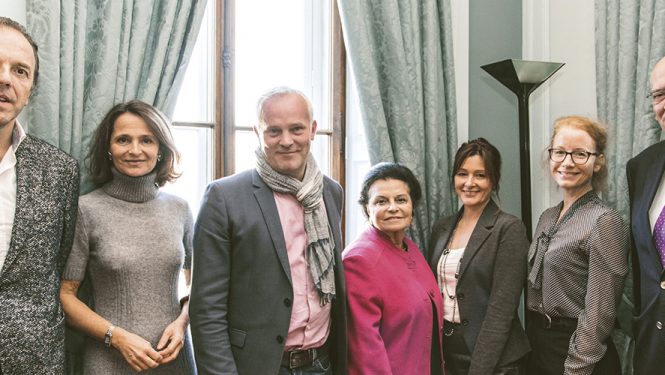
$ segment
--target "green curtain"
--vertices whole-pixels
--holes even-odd
[[[610,135],[607,156],[609,167],[608,189],[604,194],[605,200],[621,212],[624,218],[628,219],[629,207],[625,169],[626,162],[645,148],[661,139],[661,130],[654,118],[650,102],[646,97],[650,87],[650,73],[653,66],[665,53],[665,0],[640,0],[630,1],[608,0],[596,0],[595,6],[597,103],[598,116],[601,121],[607,124]],[[615,330],[614,338],[621,356],[625,374],[632,374],[632,358],[633,344],[631,339],[632,293],[632,275],[628,275],[623,300],[619,310],[619,319],[622,330]]]
[[[69,153],[81,162],[82,195],[92,189],[88,172],[83,163],[91,136],[105,114],[114,104],[137,98],[155,106],[171,116],[182,80],[201,25],[206,4],[206,0],[174,0],[164,1],[142,0],[27,0],[27,29],[39,46],[40,74],[38,85],[32,95],[29,110],[28,132],[44,139]],[[82,374],[82,354],[85,336],[68,328],[66,337],[67,351],[67,374]],[[79,298],[91,304],[89,286],[84,282],[79,292]]]
[[[423,189],[423,200],[416,208],[411,236],[424,252],[427,247],[431,226],[439,216],[451,214],[457,207],[457,199],[453,192],[449,174],[457,146],[451,15],[449,0],[338,0],[345,42],[351,69],[356,81],[371,163],[375,164],[382,161],[396,161],[412,169]]]
[[[28,107],[29,115],[28,132],[44,139],[69,153],[80,161],[85,157],[92,133],[108,110],[119,102],[137,98],[155,106],[171,116],[184,73],[198,34],[206,4],[206,0],[174,0],[164,1],[142,0],[27,0],[27,28],[39,46],[40,64],[40,79]],[[81,192],[85,193],[92,188],[86,168],[81,168],[82,180]]]

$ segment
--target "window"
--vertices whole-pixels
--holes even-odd
[[[208,0],[200,31],[178,96],[173,116],[173,125],[171,129],[176,145],[181,154],[181,162],[179,168],[183,175],[174,183],[166,185],[164,189],[187,200],[194,215],[196,217],[206,185],[212,180],[214,151],[212,146],[213,132],[215,125],[214,97],[215,83],[215,1]]]
[[[224,158],[224,175],[254,167],[254,151],[259,144],[252,127],[256,124],[256,102],[260,95],[275,86],[290,86],[302,91],[311,99],[318,128],[312,150],[321,170],[328,175],[341,174],[339,170],[333,171],[335,162],[333,154],[336,148],[338,161],[341,141],[340,132],[335,129],[342,124],[333,122],[333,111],[332,90],[335,84],[332,73],[333,55],[336,54],[332,40],[333,30],[332,23],[334,1],[328,0],[295,0],[284,2],[269,0],[235,1],[226,1],[224,55],[228,63],[224,71],[224,93],[225,99],[224,130],[226,134]]]
[[[294,87],[304,92],[312,102],[318,127],[312,150],[322,172],[344,185],[344,138],[346,71],[344,49],[336,0],[293,0],[286,2],[270,0],[209,0],[195,49],[189,63],[173,116],[173,133],[182,157],[181,165],[182,177],[165,189],[187,199],[196,216],[206,184],[213,179],[254,167],[254,151],[259,143],[252,129],[256,121],[256,102],[261,94],[273,87],[282,85]]]

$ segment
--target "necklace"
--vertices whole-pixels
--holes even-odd
[[[454,320],[454,318],[457,306],[457,301],[456,294],[451,293],[448,288],[447,281],[450,276],[447,275],[446,268],[447,262],[451,251],[451,247],[455,234],[457,226],[453,230],[450,237],[449,241],[443,251],[443,259],[439,263],[439,275],[441,275],[442,280],[440,288],[443,296],[448,298],[453,301],[453,310],[452,315]],[[457,262],[456,270],[454,275],[455,279],[459,279],[460,267],[463,256],[461,256],[458,263]],[[455,327],[451,326],[444,330],[444,336],[452,336]]]

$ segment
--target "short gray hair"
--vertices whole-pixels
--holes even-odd
[[[298,96],[306,103],[308,119],[309,120],[308,125],[311,125],[313,121],[313,109],[312,104],[308,97],[301,91],[293,88],[284,86],[279,86],[281,87],[276,87],[264,93],[259,99],[257,103],[257,114],[258,120],[260,125],[264,123],[264,107],[266,102],[273,98],[289,95],[293,94]]]

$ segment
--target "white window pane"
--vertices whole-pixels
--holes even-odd
[[[200,31],[181,86],[174,111],[173,120],[177,122],[213,122],[214,61],[215,33],[214,21],[215,9],[213,1],[208,0]]]
[[[237,126],[253,126],[256,121],[256,103],[260,95],[275,86],[290,86],[302,91],[313,101],[314,115],[321,129],[329,129],[328,117],[329,65],[329,0],[293,0],[285,1],[263,0],[244,0],[236,2],[235,59],[235,117]]]
[[[347,127],[346,152],[346,181],[345,192],[346,206],[345,210],[346,216],[346,243],[349,244],[366,228],[367,220],[359,204],[357,203],[360,195],[361,185],[365,175],[369,170],[371,166],[367,149],[366,139],[361,115],[359,105],[359,100],[354,78],[351,69],[347,65],[347,95],[346,102],[347,116],[346,121]]]
[[[311,151],[322,173],[328,176],[331,176],[331,154],[330,147],[331,137],[328,135],[324,135],[320,134],[316,135],[314,140],[312,143]]]
[[[236,131],[235,142],[235,172],[237,173],[255,167],[255,151],[259,143],[256,134],[252,131]]]
[[[184,198],[188,202],[195,218],[198,213],[202,197],[206,187],[211,178],[212,174],[210,138],[212,133],[210,129],[203,128],[185,127],[170,127],[177,147],[181,155],[181,160],[178,170],[182,173],[181,177],[174,182],[166,185],[163,189],[170,193]]]

